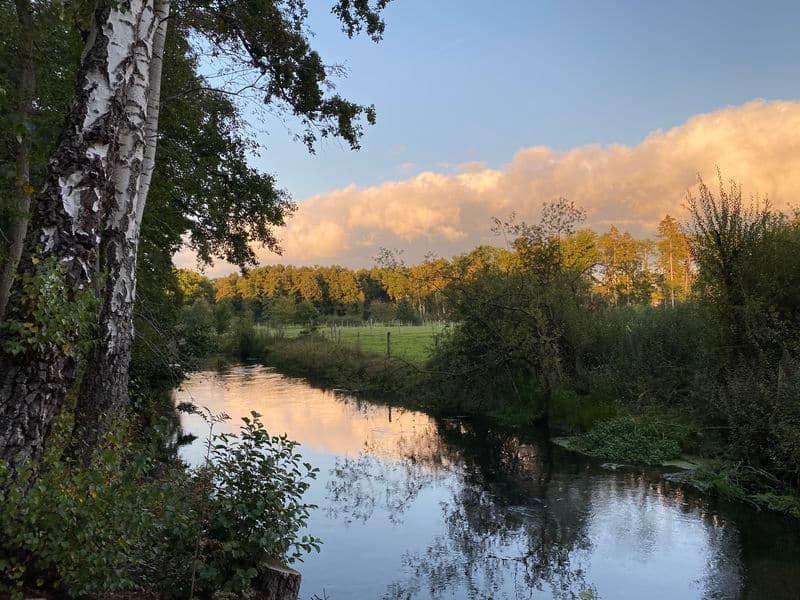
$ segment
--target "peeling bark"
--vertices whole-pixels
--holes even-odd
[[[143,169],[139,191],[140,201],[137,214],[137,223],[141,226],[145,206],[155,166],[155,160],[157,147],[161,86],[164,53],[170,7],[170,0],[155,0],[155,12],[159,23],[154,36],[152,58],[150,70],[150,95],[148,101],[147,118],[145,134],[146,145],[143,163]]]
[[[31,145],[31,133],[26,127],[20,137],[16,160],[16,194],[12,224],[9,233],[10,244],[9,254],[0,277],[0,320],[3,319],[12,285],[21,256],[28,226],[31,200],[30,175]],[[27,126],[31,116],[35,86],[34,33],[33,10],[30,0],[16,0],[15,5],[20,31],[19,48],[20,54],[18,72],[18,111],[21,122]]]
[[[73,102],[55,152],[49,163],[46,186],[37,199],[37,209],[20,261],[20,273],[35,276],[46,258],[53,257],[65,268],[61,283],[71,296],[96,285],[102,213],[117,191],[113,173],[127,148],[118,142],[118,129],[132,117],[128,112],[128,98],[140,93],[134,84],[141,26],[152,20],[152,0],[98,0],[94,10],[91,31],[82,58]],[[26,460],[37,460],[42,454],[53,421],[63,407],[67,390],[75,380],[77,363],[74,353],[80,330],[64,331],[68,344],[33,344],[20,355],[9,355],[6,344],[8,333],[2,332],[0,341],[0,459],[14,467]],[[36,321],[20,285],[16,284],[12,291],[7,320],[20,323]]]
[[[98,327],[98,340],[91,352],[88,362],[91,366],[84,378],[77,402],[71,452],[86,463],[116,413],[128,404],[129,370],[134,333],[133,319],[136,285],[137,251],[144,208],[154,165],[159,111],[161,71],[170,0],[156,0],[150,26],[143,31],[135,54],[133,92],[129,95],[125,121],[119,132],[120,149],[113,175],[115,190],[112,207],[105,223],[100,252],[102,271],[107,275]]]

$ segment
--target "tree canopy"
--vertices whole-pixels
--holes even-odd
[[[292,201],[273,176],[251,168],[247,157],[259,148],[242,116],[243,103],[257,100],[268,111],[299,124],[298,138],[312,151],[319,138],[340,137],[356,150],[365,124],[375,123],[375,107],[354,103],[335,92],[334,81],[343,71],[325,62],[313,48],[303,0],[275,0],[264,2],[139,0],[125,5],[103,0],[97,4],[17,1],[0,3],[7,30],[0,86],[11,91],[19,81],[36,82],[17,94],[3,94],[0,109],[3,164],[17,163],[0,185],[19,192],[20,202],[0,216],[7,242],[3,242],[3,289],[12,289],[7,325],[1,333],[4,376],[15,384],[3,387],[0,408],[9,431],[0,435],[0,455],[8,459],[40,456],[50,425],[48,418],[35,433],[12,429],[27,418],[14,397],[36,398],[47,414],[58,415],[82,360],[89,356],[96,367],[79,392],[77,423],[102,419],[127,402],[134,313],[145,319],[167,304],[175,284],[170,257],[186,243],[204,264],[219,258],[244,266],[255,262],[252,242],[279,251],[276,229],[293,210]],[[385,28],[380,13],[388,3],[340,0],[331,7],[348,37],[363,32],[378,42]],[[43,337],[41,332],[58,326],[39,322],[39,281],[61,282],[68,304],[88,307],[81,315],[59,316],[63,331]],[[215,87],[201,73],[201,64],[210,59],[224,72],[226,84]],[[15,63],[12,58],[22,48],[36,54],[30,62]],[[97,422],[88,438],[89,448],[105,425]],[[34,189],[42,189],[29,214],[27,207]],[[135,309],[137,279],[142,279],[140,299]]]

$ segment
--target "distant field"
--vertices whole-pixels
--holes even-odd
[[[374,354],[387,355],[387,333],[389,333],[389,339],[391,355],[415,362],[422,362],[428,358],[436,342],[436,337],[444,328],[444,324],[437,323],[422,325],[384,325],[338,326],[334,328],[322,325],[317,329],[317,333],[342,345],[352,348],[359,347],[362,352]],[[298,336],[303,327],[299,326],[288,326],[283,329],[286,337],[292,338]]]

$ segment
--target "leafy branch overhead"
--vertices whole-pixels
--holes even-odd
[[[259,147],[243,117],[243,102],[257,98],[268,113],[300,124],[301,139],[312,153],[319,138],[338,137],[357,149],[366,124],[375,123],[375,109],[336,94],[333,80],[344,73],[342,67],[327,65],[311,46],[306,5],[302,0],[163,0],[76,2],[0,2],[5,60],[0,62],[0,89],[9,91],[0,102],[0,152],[4,164],[18,164],[0,185],[18,196],[14,210],[0,212],[3,235],[0,256],[4,261],[0,299],[8,298],[9,316],[24,329],[4,329],[0,337],[0,362],[6,383],[0,396],[0,412],[7,427],[0,427],[0,455],[36,458],[42,453],[51,423],[24,416],[39,401],[45,414],[58,415],[70,385],[79,386],[76,422],[104,419],[114,405],[127,406],[134,312],[139,316],[157,313],[136,297],[138,278],[143,280],[141,299],[163,301],[174,254],[187,242],[204,264],[221,258],[244,267],[257,259],[250,245],[256,242],[273,251],[281,251],[275,231],[295,209],[287,192],[278,186],[274,175],[253,170],[248,161]],[[48,257],[70,267],[58,283],[71,299],[75,290],[92,286],[107,273],[99,293],[90,357],[73,355],[80,331],[68,326],[60,344],[20,343],[18,338],[44,335],[32,313],[37,302],[24,302],[19,272],[36,279]],[[348,36],[363,32],[378,42],[384,30],[381,14],[387,2],[334,2],[333,13]],[[14,422],[36,424],[20,446]],[[84,359],[98,366],[77,382]],[[26,396],[30,406],[20,407],[11,399]],[[24,127],[5,127],[8,120]],[[208,70],[221,65],[217,75]],[[42,190],[34,199],[30,190]]]
[[[375,106],[352,102],[336,93],[333,78],[342,73],[341,67],[325,64],[319,53],[311,47],[309,39],[312,35],[307,25],[308,11],[303,0],[271,0],[267,2],[223,0],[206,3],[189,1],[179,3],[179,10],[192,32],[204,39],[212,55],[222,58],[230,72],[244,73],[244,84],[238,87],[258,94],[261,101],[282,115],[288,114],[300,120],[303,130],[299,137],[312,153],[319,138],[340,137],[353,149],[359,149],[365,123],[374,125],[376,118]],[[331,10],[341,22],[345,33],[350,37],[363,31],[376,42],[381,39],[385,26],[380,14],[389,0],[378,0],[374,5],[365,0],[339,0]]]

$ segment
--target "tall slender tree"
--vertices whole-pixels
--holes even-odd
[[[147,61],[152,47],[147,41],[156,21],[147,0],[135,0],[125,3],[100,0],[94,9],[90,31],[77,79],[74,99],[55,153],[50,160],[45,188],[37,199],[37,210],[21,258],[19,284],[12,289],[11,304],[2,335],[2,352],[0,356],[0,459],[14,466],[27,459],[36,459],[41,455],[53,419],[62,409],[67,390],[75,379],[80,339],[85,332],[84,316],[73,309],[81,303],[76,301],[92,292],[98,281],[98,248],[106,200],[115,183],[114,170],[123,162],[132,162],[135,146],[120,145],[117,134],[130,108],[128,104],[137,76],[133,49]],[[67,305],[62,313],[53,315],[52,295],[56,286],[64,288]]]
[[[659,224],[657,234],[658,266],[665,282],[665,301],[674,308],[676,304],[676,299],[685,299],[688,293],[689,267],[686,260],[689,253],[689,246],[687,237],[681,230],[679,223],[671,215],[666,215]]]
[[[87,359],[91,367],[83,378],[76,407],[74,444],[82,444],[86,459],[118,408],[127,404],[130,362],[134,333],[133,313],[136,295],[138,246],[145,206],[155,165],[160,107],[161,76],[170,4],[170,0],[155,0],[153,31],[147,34],[151,44],[139,43],[133,57],[133,79],[125,108],[125,116],[117,136],[121,148],[112,175],[114,192],[110,196],[100,244],[100,268],[106,280],[101,295],[96,340]]]
[[[97,334],[92,352],[92,374],[80,390],[79,413],[87,422],[89,447],[101,434],[110,408],[125,403],[136,284],[136,256],[155,154],[161,66],[159,45],[164,46],[169,0],[132,0],[126,3],[97,0],[78,76],[74,101],[55,154],[49,165],[47,186],[37,201],[36,218],[22,254],[20,274],[11,295],[12,307],[0,340],[3,380],[0,386],[0,459],[13,464],[40,456],[53,418],[62,409],[67,391],[74,381],[87,324],[95,327]],[[204,37],[216,53],[253,74],[245,88],[261,95],[264,102],[299,118],[304,130],[299,137],[312,149],[319,137],[338,136],[357,149],[362,131],[360,117],[374,123],[374,108],[356,104],[326,91],[336,70],[325,65],[309,43],[304,1],[274,0],[256,3],[230,1],[198,2],[190,0],[174,4],[196,37]],[[389,0],[355,2],[339,0],[332,7],[348,36],[364,30],[375,40],[380,39],[384,26],[379,14]],[[84,306],[76,300],[94,292],[98,306],[98,322],[90,323],[78,309],[42,319],[51,303],[46,297],[56,286],[65,290],[68,308]]]

